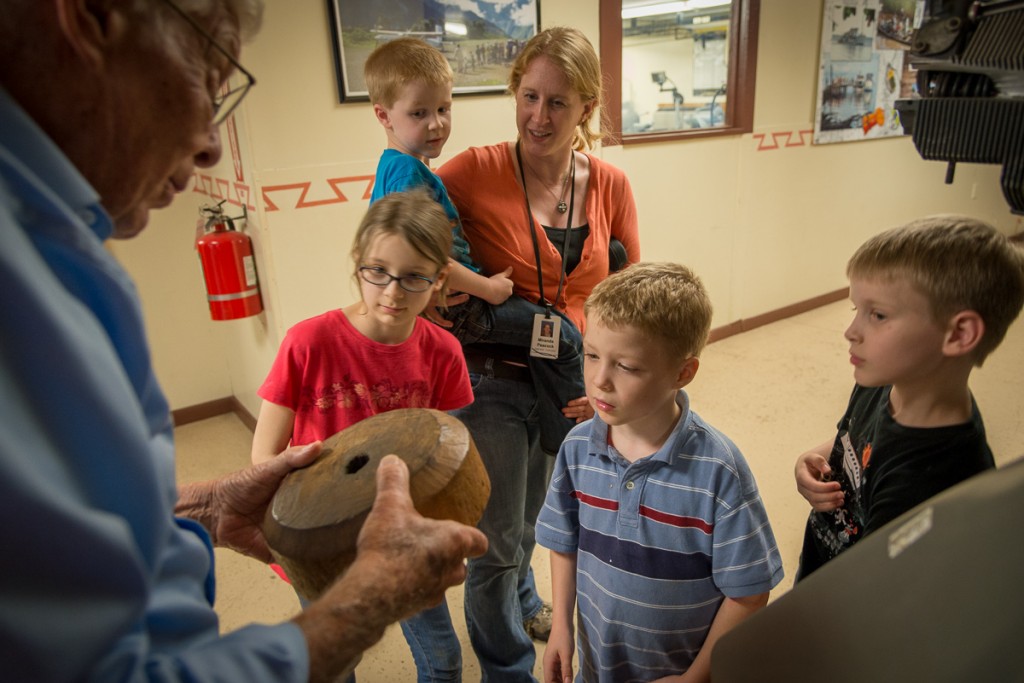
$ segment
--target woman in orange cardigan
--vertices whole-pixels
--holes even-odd
[[[593,287],[609,274],[611,260],[639,261],[637,214],[629,182],[621,171],[585,152],[601,137],[592,127],[601,96],[601,69],[591,42],[577,29],[558,27],[543,31],[528,42],[514,63],[508,84],[516,104],[517,141],[465,150],[437,171],[458,211],[474,258],[486,272],[500,272],[511,266],[516,295],[552,308],[564,317],[562,324],[583,329],[583,304]],[[469,562],[465,604],[470,639],[481,666],[482,680],[531,681],[535,657],[531,634],[545,639],[550,627],[550,609],[537,595],[530,566],[534,542],[534,526],[547,489],[548,461],[540,447],[537,417],[538,394],[527,368],[526,348],[480,343],[464,347],[474,391],[474,403],[453,413],[468,426],[492,480],[492,494],[479,526],[489,539],[488,553]],[[562,411],[576,421],[589,417],[585,397],[579,397]]]

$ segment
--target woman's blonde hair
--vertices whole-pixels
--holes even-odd
[[[564,74],[573,88],[585,103],[593,102],[598,115],[594,129],[595,117],[592,115],[578,124],[573,144],[574,149],[581,151],[592,148],[603,136],[600,125],[603,85],[599,59],[591,43],[580,30],[569,27],[551,27],[539,33],[529,40],[515,60],[509,76],[508,91],[515,96],[525,72],[534,59],[542,55],[551,60]]]

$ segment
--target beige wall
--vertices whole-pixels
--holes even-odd
[[[194,190],[182,196],[174,207],[154,215],[149,229],[136,240],[113,247],[138,281],[145,308],[157,371],[175,409],[235,394],[254,415],[260,406],[255,391],[268,369],[283,332],[295,322],[354,300],[348,251],[355,226],[366,209],[369,183],[385,139],[366,103],[338,104],[326,7],[322,0],[270,1],[260,37],[243,51],[243,60],[260,81],[238,114],[237,154],[225,141],[225,159],[217,168],[198,172]],[[945,164],[921,161],[909,138],[811,146],[821,12],[821,0],[762,1],[754,133],[747,136],[605,148],[597,153],[628,172],[639,208],[644,258],[685,262],[703,275],[714,301],[717,327],[844,287],[844,263],[856,245],[878,230],[926,213],[958,211],[990,221],[1009,233],[1023,227],[1007,208],[998,187],[998,167],[960,165],[953,186],[943,185]],[[197,207],[212,199],[227,198],[234,214],[247,204],[267,312],[242,321],[213,322],[208,319],[200,269],[192,246]],[[470,146],[514,138],[513,107],[507,96],[458,97],[454,107],[454,130],[441,161]],[[541,25],[573,24],[598,43],[597,0],[544,0]]]

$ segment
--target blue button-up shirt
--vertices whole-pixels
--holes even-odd
[[[168,405],[152,371],[137,294],[130,278],[102,246],[113,227],[94,189],[6,92],[0,88],[0,545],[0,679],[11,681],[303,681],[309,676],[306,640],[296,625],[251,626],[220,638],[213,600],[213,552],[206,532],[195,523],[173,517],[176,494],[172,425]]]

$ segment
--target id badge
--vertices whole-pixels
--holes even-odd
[[[530,352],[531,357],[557,359],[559,346],[561,317],[535,313]]]

